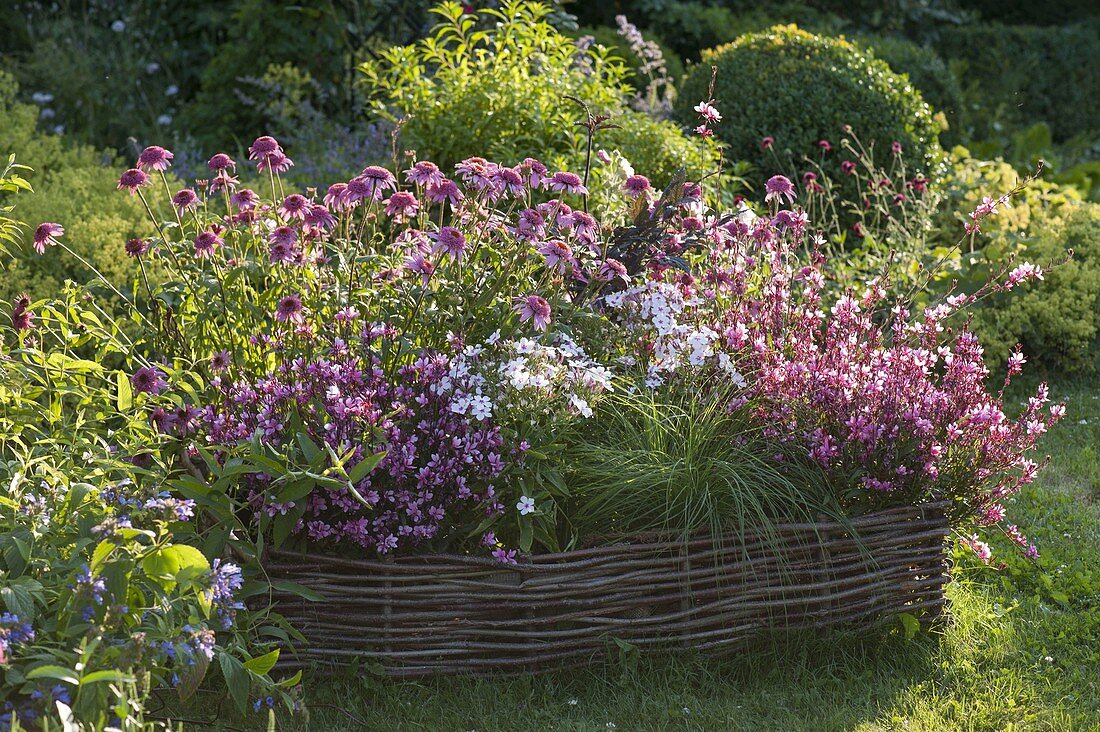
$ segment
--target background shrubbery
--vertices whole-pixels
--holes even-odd
[[[762,33],[745,35],[730,45],[708,51],[684,80],[676,110],[681,120],[690,121],[695,100],[707,98],[712,65],[718,69],[714,95],[725,114],[717,134],[729,145],[728,154],[735,159],[752,161],[765,175],[786,170],[784,158],[820,157],[819,140],[837,140],[846,124],[855,130],[862,140],[880,150],[888,150],[894,141],[900,142],[912,167],[929,174],[941,155],[936,135],[941,131],[926,103],[908,81],[892,72],[886,64],[871,57],[850,42],[810,34],[793,26],[778,26]],[[840,154],[833,154],[825,163],[826,170],[840,179]],[[766,150],[760,142],[766,137],[774,137],[774,150]]]

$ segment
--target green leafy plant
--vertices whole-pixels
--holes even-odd
[[[362,65],[363,82],[372,96],[375,113],[400,125],[401,144],[447,169],[467,157],[480,156],[515,165],[536,149],[546,162],[573,169],[584,168],[586,136],[579,124],[585,120],[585,110],[565,98],[574,97],[629,131],[597,136],[597,147],[613,144],[636,166],[654,176],[667,175],[683,165],[696,178],[716,168],[716,154],[698,140],[688,138],[672,123],[652,121],[628,108],[627,68],[607,48],[578,53],[572,41],[545,22],[550,8],[541,4],[508,0],[499,9],[485,8],[477,15],[496,24],[485,31],[457,3],[447,2],[434,10],[443,20],[430,37],[417,45],[390,49],[379,60]]]

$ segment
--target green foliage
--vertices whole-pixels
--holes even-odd
[[[1045,266],[1051,262],[1062,262],[1072,250],[1072,260],[1047,272],[1044,281],[1030,285],[1027,292],[997,295],[986,301],[976,313],[974,327],[986,347],[990,362],[1002,365],[1017,342],[1022,344],[1026,358],[1062,372],[1094,368],[1098,354],[1097,336],[1100,325],[1100,204],[1069,206],[1061,218],[1047,217],[1030,227],[1020,258]]]
[[[1100,54],[1100,20],[1057,27],[1009,26],[992,22],[944,28],[935,45],[941,56],[951,60],[953,69],[963,83],[967,106],[963,121],[966,133],[975,140],[999,136],[1000,130],[1018,128],[1041,121],[1049,123],[1055,142],[1065,141],[1077,135],[1100,132],[1100,74],[1095,73],[1095,60]]]
[[[689,140],[668,124],[653,125],[628,112],[627,68],[609,53],[593,50],[578,59],[573,42],[546,22],[548,7],[534,3],[508,2],[499,10],[483,9],[480,16],[500,22],[489,30],[479,30],[456,3],[446,3],[436,10],[444,20],[429,38],[417,45],[391,49],[378,60],[361,67],[377,113],[401,124],[401,143],[447,171],[457,162],[474,155],[514,164],[535,153],[547,160],[574,169],[583,167],[585,134],[576,124],[585,118],[581,108],[563,97],[572,96],[584,101],[595,113],[612,115],[612,121],[647,136],[643,138],[621,132],[608,136],[639,169],[666,171],[690,164],[689,176],[709,172],[716,157],[698,140]],[[605,145],[602,133],[596,144]]]
[[[697,61],[704,50],[716,47],[733,41],[741,35],[759,32],[777,24],[793,23],[816,32],[827,33],[838,33],[844,25],[836,16],[818,10],[805,3],[786,1],[762,5],[756,4],[733,8],[696,2],[671,2],[643,13],[637,19],[627,11],[628,17],[642,24],[658,37],[667,39],[672,48],[686,60]]]
[[[20,715],[33,710],[57,720],[53,702],[63,700],[75,719],[99,731],[119,716],[115,729],[148,730],[145,707],[151,695],[173,685],[182,700],[195,693],[214,657],[244,657],[250,621],[211,589],[218,566],[198,549],[208,538],[190,518],[191,508],[161,492],[170,476],[181,469],[181,458],[153,428],[147,417],[147,396],[130,387],[131,345],[95,301],[74,288],[50,303],[34,302],[36,339],[27,338],[0,321],[0,535],[0,608],[34,629],[33,639],[5,643],[4,681],[0,698]],[[245,693],[269,687],[268,669],[246,673]]]
[[[585,26],[569,34],[576,38],[591,36],[595,43],[612,50],[612,55],[621,58],[631,73],[625,81],[637,91],[644,90],[649,82],[649,78],[638,71],[644,62],[631,50],[628,44],[615,28],[607,26]],[[646,40],[656,43],[661,50],[666,63],[669,77],[676,83],[684,74],[684,63],[677,53],[662,39],[655,35],[645,34]]]
[[[63,137],[35,132],[36,108],[14,101],[15,88],[10,78],[0,73],[0,152],[19,151],[20,156],[35,172],[26,176],[34,188],[34,194],[20,196],[20,218],[34,226],[44,221],[63,221],[66,231],[65,240],[74,250],[116,282],[125,283],[133,279],[137,268],[122,254],[124,242],[130,237],[147,234],[149,226],[137,199],[119,195],[116,189],[117,172],[111,166],[115,157],[87,146],[70,144]],[[0,299],[8,300],[25,290],[36,298],[58,295],[65,280],[87,281],[88,273],[80,262],[69,256],[39,257],[26,245],[14,251],[15,259],[0,262]]]
[[[960,139],[960,118],[964,105],[962,89],[958,81],[946,63],[931,49],[900,37],[880,34],[859,35],[855,40],[862,45],[871,49],[875,57],[885,61],[894,72],[905,75],[935,112],[944,114],[948,127],[941,139],[946,144]]]
[[[714,97],[725,118],[716,128],[717,135],[729,145],[729,157],[754,162],[766,175],[787,169],[781,161],[786,154],[796,159],[818,155],[818,140],[837,140],[843,126],[848,124],[865,143],[886,151],[895,140],[901,143],[911,169],[932,176],[941,153],[937,139],[940,128],[927,104],[908,80],[893,73],[883,61],[875,59],[842,38],[816,36],[792,26],[778,26],[762,33],[743,36],[732,44],[705,52],[702,62],[690,70],[677,97],[677,113],[682,122],[694,120],[693,104],[707,97],[712,65],[718,68]],[[842,156],[835,153],[823,164],[826,172],[839,180]],[[761,141],[766,135],[775,138],[774,151],[762,150]]]

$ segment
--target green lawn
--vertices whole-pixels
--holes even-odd
[[[954,571],[948,622],[939,630],[907,641],[898,627],[857,635],[800,638],[748,650],[734,659],[667,658],[619,659],[600,667],[511,680],[441,679],[416,683],[393,683],[367,677],[307,681],[308,722],[286,722],[284,729],[336,730],[687,730],[1100,730],[1100,379],[1052,388],[1052,397],[1069,403],[1067,418],[1045,441],[1053,462],[1036,485],[1009,507],[1012,515],[1043,551],[1038,565],[1026,560],[1001,540],[994,548],[1006,568],[983,568],[964,555]]]

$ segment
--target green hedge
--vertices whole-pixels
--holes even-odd
[[[731,44],[705,52],[701,63],[690,69],[677,98],[677,117],[686,124],[694,121],[693,105],[707,96],[712,64],[718,68],[715,96],[724,118],[715,131],[729,146],[729,158],[754,162],[765,174],[786,171],[760,144],[763,137],[772,136],[780,159],[788,151],[796,160],[803,155],[817,155],[817,143],[824,138],[836,142],[844,125],[850,125],[865,145],[876,143],[880,150],[895,141],[902,143],[910,167],[930,171],[941,154],[937,138],[941,128],[933,118],[933,111],[907,79],[892,72],[887,65],[845,39],[817,36],[792,26],[777,26],[761,33],[745,35]],[[826,161],[826,171],[839,176],[840,154],[832,154]]]
[[[980,139],[996,133],[994,125],[1024,127],[1043,120],[1050,126],[1056,142],[1065,141],[1079,134],[1100,134],[1100,74],[1097,70],[1097,60],[1100,56],[1100,19],[1061,27],[1010,26],[997,23],[984,23],[943,29],[935,46],[943,58],[950,59],[966,93],[967,107],[964,121],[973,138]]]

